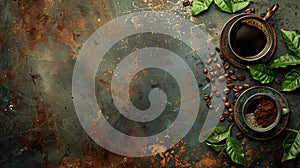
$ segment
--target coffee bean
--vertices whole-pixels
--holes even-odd
[[[226,78],[226,84],[228,84],[232,83],[232,80],[230,78]]]
[[[219,77],[220,76],[220,72],[219,71],[215,71],[214,73],[215,77]]]
[[[234,70],[229,70],[229,72],[228,70],[229,74],[233,75],[234,74],[235,74]]]
[[[215,49],[218,53],[219,52],[222,50],[218,47],[215,47]]]
[[[229,117],[230,116],[229,112],[224,112],[223,115],[225,117]]]
[[[214,109],[214,107],[211,103],[211,105],[209,105],[209,109]]]
[[[218,92],[215,93],[216,97],[220,97],[221,93],[220,95],[220,92],[216,91]]]
[[[239,86],[238,89],[240,91],[244,90],[243,89],[243,86]]]
[[[213,51],[209,53],[210,58],[211,57],[214,57],[216,55],[216,51]]]
[[[234,86],[233,90],[234,92],[238,92],[239,91],[237,86]]]
[[[234,84],[233,83],[230,83],[226,86],[230,89],[233,89],[234,88]]]
[[[208,73],[208,69],[204,68],[203,71],[204,74],[207,74]]]
[[[229,64],[224,64],[224,69],[227,70],[229,69]]]
[[[209,99],[206,100],[206,104],[207,106],[211,105],[211,100]]]
[[[214,76],[214,71],[212,71],[209,73],[212,78],[214,78],[215,74]]]
[[[221,82],[225,81],[225,77],[224,76],[220,76],[219,75],[218,80]]]
[[[281,82],[280,78],[276,77],[278,78],[275,78],[275,83],[277,84],[281,84]]]
[[[240,92],[236,92],[235,95],[236,99],[237,98],[239,97],[241,93]]]
[[[230,116],[226,119],[230,122],[234,121],[233,120],[232,116]]]
[[[185,7],[190,6],[190,4],[189,0],[184,0],[183,3],[184,8]]]
[[[213,71],[213,67],[211,66],[209,66],[207,67],[208,71],[209,72]]]
[[[225,105],[226,109],[232,108],[231,107],[231,103],[227,102],[225,102]]]
[[[219,119],[221,122],[225,120],[225,117],[224,116],[220,116]]]
[[[225,94],[229,94],[230,93],[230,89],[229,88],[225,88],[224,91]]]
[[[207,82],[211,82],[211,78],[208,76],[207,75],[206,80]]]
[[[205,94],[203,98],[204,100],[208,100],[209,99],[209,95]]]
[[[247,89],[251,86],[248,84],[243,84],[243,88],[246,89]]]
[[[231,77],[230,76],[227,72],[224,76],[227,78]]]
[[[218,67],[216,63],[213,67],[215,69],[213,70],[218,70]]]
[[[244,12],[247,13],[251,13],[251,9],[249,8],[247,8],[247,10],[246,8]]]
[[[229,108],[228,111],[229,113],[233,113],[234,110],[231,108]]]
[[[242,81],[245,80],[245,75],[241,74],[240,74],[237,76],[238,80]]]
[[[217,63],[218,59],[217,58],[213,58],[213,62],[216,63]]]
[[[213,84],[215,82],[215,78],[212,78],[211,81]]]
[[[235,81],[237,80],[237,76],[235,75],[231,75],[230,78]]]
[[[255,13],[255,8],[250,8],[250,12],[253,13]]]
[[[220,70],[221,74],[225,74],[225,72],[226,72],[224,68],[223,68]]]
[[[236,134],[236,138],[239,139],[243,138],[243,134],[239,132],[239,133]]]
[[[223,98],[222,96],[222,100],[225,102],[229,101],[228,100],[228,98],[224,96]]]
[[[222,69],[221,63],[220,65],[219,63],[217,64],[216,65],[218,69]]]
[[[212,99],[214,95],[212,92],[209,96],[210,99]]]
[[[215,92],[219,91],[218,90],[216,86],[214,84],[212,87],[212,91]]]
[[[205,62],[209,65],[212,63],[212,58],[210,58]]]

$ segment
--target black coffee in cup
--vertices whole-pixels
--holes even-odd
[[[266,35],[263,30],[263,29],[256,25],[252,25],[247,23],[248,22],[239,22],[235,27],[232,32],[231,35],[230,42],[234,51],[239,55],[243,57],[247,57],[254,56],[260,53],[265,47],[267,43],[267,39]]]

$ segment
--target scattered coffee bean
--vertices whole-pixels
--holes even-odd
[[[215,78],[212,78],[211,81],[213,84],[215,82]]]
[[[278,78],[275,78],[275,83],[277,84],[281,84],[281,82],[280,78],[276,77]]]
[[[213,62],[216,63],[218,62],[218,59],[217,58],[213,58]]]
[[[234,121],[233,120],[232,116],[230,116],[226,119],[230,122]]]
[[[234,92],[238,92],[239,91],[237,86],[234,86],[233,89]]]
[[[213,67],[212,66],[208,66],[207,68],[208,72],[209,72],[213,71]]]
[[[247,13],[251,13],[251,9],[249,8],[247,8],[247,10],[246,8],[244,12]]]
[[[224,69],[227,70],[229,69],[229,64],[224,63],[226,64],[224,64]]]
[[[253,13],[255,13],[255,8],[250,8],[250,12]]]
[[[222,100],[225,102],[229,101],[228,100],[228,98],[224,96],[223,98],[222,96]]]
[[[227,72],[224,76],[227,78],[231,77],[230,76]]]
[[[210,99],[212,99],[214,95],[212,92],[209,96]]]
[[[214,57],[216,55],[216,51],[213,51],[209,53],[210,57]]]
[[[226,86],[230,89],[233,89],[234,88],[234,84],[233,83],[230,83]]]
[[[232,80],[230,78],[226,78],[226,84],[228,84],[232,83]]]
[[[215,77],[219,77],[220,76],[220,72],[219,71],[215,71],[214,73]]]
[[[225,117],[229,117],[230,116],[229,112],[224,112],[223,115]]]
[[[237,76],[235,75],[231,75],[230,78],[235,81],[237,80]]]
[[[238,89],[240,91],[244,90],[243,89],[243,86],[239,86]]]
[[[219,75],[218,80],[221,82],[225,81],[225,77],[224,76],[220,76]]]
[[[238,80],[243,81],[245,80],[245,75],[241,74],[240,74],[237,76]]]
[[[229,108],[228,111],[229,113],[233,113],[234,110],[231,108]]]
[[[225,88],[224,91],[225,94],[229,94],[230,93],[230,89],[229,88]]]
[[[209,65],[212,63],[212,58],[210,58],[205,62]]]
[[[219,52],[222,50],[218,47],[215,47],[215,49],[218,53]]]
[[[216,65],[218,69],[222,69],[221,63],[220,65],[219,63],[217,64]]]
[[[232,75],[235,74],[234,70],[231,69],[227,72],[230,72],[228,73]]]
[[[212,78],[215,76],[214,73],[214,71],[212,71],[209,73]]]
[[[225,102],[225,105],[226,109],[232,108],[231,107],[231,103],[227,102]]]
[[[207,101],[206,99],[206,104],[207,106],[211,105],[211,100],[209,98]]]
[[[208,69],[204,68],[203,71],[204,74],[207,74],[208,73]]]
[[[216,86],[214,84],[212,87],[212,91],[215,92],[219,91],[218,90]]]
[[[209,95],[205,94],[203,98],[204,100],[208,100],[209,99]]]
[[[243,134],[239,132],[239,133],[236,134],[236,138],[239,139],[243,138]]]
[[[211,82],[211,78],[208,76],[207,75],[206,80],[207,82]]]
[[[218,92],[215,93],[216,97],[220,97],[221,93],[220,95],[220,92],[216,91]]]
[[[219,119],[221,122],[225,120],[225,117],[224,116],[220,116]]]
[[[251,86],[248,84],[243,84],[243,88],[246,89],[247,89]]]
[[[214,109],[214,107],[211,103],[209,106],[209,109]]]
[[[216,63],[213,67],[215,69],[213,70],[218,70],[218,67]]]
[[[240,92],[236,92],[235,95],[236,99],[237,98],[239,97],[241,93]]]
[[[190,4],[189,0],[184,0],[183,3],[184,8],[185,7],[190,6]]]

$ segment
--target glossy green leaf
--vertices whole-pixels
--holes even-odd
[[[286,54],[282,56],[277,59],[276,58],[270,66],[270,68],[284,68],[290,65],[299,65],[300,63],[300,58],[296,56],[290,54]]]
[[[219,152],[223,150],[224,148],[225,150],[225,144],[212,144],[207,142],[206,144],[212,148],[217,152]]]
[[[287,73],[284,80],[282,84],[282,91],[293,91],[300,87],[300,68],[296,68],[298,69],[293,69],[291,72]]]
[[[263,84],[269,83],[273,81],[275,79],[274,75],[274,71],[270,68],[262,64],[256,64],[258,65],[250,66],[252,67],[248,66],[247,66],[250,70],[250,72],[252,76],[255,80],[257,80]]]
[[[282,36],[288,47],[291,51],[293,51],[296,55],[300,57],[300,35],[295,31],[288,31],[281,29]]]
[[[213,0],[194,0],[192,4],[192,14],[193,16],[197,15],[203,11],[207,10],[210,5],[211,4]]]
[[[243,147],[235,138],[231,137],[229,137],[228,139],[227,137],[226,144],[226,151],[227,155],[231,158],[232,161],[238,164],[242,164],[243,166],[244,162],[244,154]]]
[[[229,129],[229,127],[223,126],[219,126],[215,128],[214,129],[206,140],[211,143],[218,143],[226,139],[229,135],[228,131]]]
[[[297,157],[297,156],[300,152],[300,133],[298,132],[291,132],[285,140],[284,139],[283,146],[284,152],[283,156],[282,161],[283,162],[287,160],[293,159]]]
[[[214,0],[214,3],[223,11],[231,13],[234,13],[238,11],[243,9],[248,6],[251,1],[252,0]]]

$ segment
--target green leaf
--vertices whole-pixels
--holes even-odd
[[[283,162],[287,160],[293,159],[297,157],[298,153],[300,153],[300,133],[295,132],[291,132],[285,140],[284,139],[283,146],[284,152],[283,156],[282,161]]]
[[[293,91],[300,87],[300,68],[296,68],[298,69],[293,69],[291,72],[287,73],[284,80],[282,84],[282,91]]]
[[[296,56],[290,54],[286,54],[282,56],[277,59],[276,58],[270,66],[270,68],[284,68],[290,65],[299,65],[300,63],[300,58]]]
[[[226,139],[229,135],[228,131],[229,129],[229,127],[223,126],[219,126],[215,128],[214,129],[210,135],[206,140],[211,143],[218,143]]]
[[[211,4],[213,0],[194,0],[192,4],[192,14],[193,16],[197,15],[203,11],[207,10],[210,5]]]
[[[238,11],[243,9],[248,6],[251,1],[252,0],[214,0],[214,3],[223,11],[231,13],[234,13]]]
[[[227,155],[231,158],[232,161],[238,164],[242,164],[243,166],[244,162],[244,154],[243,147],[235,138],[231,137],[229,137],[228,139],[227,137],[226,144],[226,151]]]
[[[293,51],[296,55],[300,57],[300,35],[295,31],[288,31],[281,29],[282,36],[288,47],[291,51]]]
[[[223,150],[224,148],[225,150],[225,144],[212,144],[207,142],[206,145],[210,146],[212,148],[217,152],[219,152]]]
[[[275,79],[274,75],[274,71],[270,68],[262,64],[256,64],[258,65],[250,66],[252,67],[248,66],[247,66],[250,70],[250,72],[251,74],[254,79],[259,81],[263,84],[269,83],[273,81]]]

